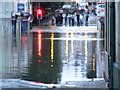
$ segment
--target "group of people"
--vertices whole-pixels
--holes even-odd
[[[62,26],[63,25],[67,26],[68,24],[69,26],[74,26],[75,24],[79,26],[83,24],[82,20],[80,19],[80,15],[76,15],[76,19],[75,19],[75,16],[73,14],[69,15],[67,12],[63,18],[63,14],[60,14],[58,16],[54,17],[53,15],[51,22],[52,25],[55,25],[56,24],[57,26]],[[77,20],[77,21],[76,21]]]
[[[88,10],[88,12],[80,14],[74,13],[75,14],[71,14],[65,13],[67,14],[62,14],[62,13],[55,17],[53,15],[52,22],[51,24],[53,25],[62,26],[64,25],[67,26],[81,26],[86,25],[84,26],[89,26],[89,24],[97,24],[97,17],[95,12],[91,12],[91,14]]]

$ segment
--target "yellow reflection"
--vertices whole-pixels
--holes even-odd
[[[87,65],[88,60],[87,62],[88,49],[88,40],[86,40],[85,43],[85,62]],[[85,34],[86,38],[88,37],[88,33]]]
[[[51,38],[51,62],[55,62],[53,61],[54,59],[54,33],[52,31]]]
[[[93,56],[92,61],[92,70],[95,70],[95,55],[93,53],[93,55],[92,58]]]
[[[66,32],[66,53],[67,63],[68,61],[68,40],[67,37],[68,39],[68,34],[70,33]]]
[[[72,37],[71,44],[71,49],[73,55],[74,52],[74,43],[73,42],[74,34],[75,33],[71,32],[71,39]]]
[[[95,70],[95,53],[94,48],[93,48],[92,61],[92,70]],[[92,44],[94,45],[96,41],[93,41]],[[94,40],[96,37],[96,35],[94,35]]]
[[[41,56],[41,49],[42,45],[41,47],[42,41],[42,35],[40,31],[38,34],[38,55]]]

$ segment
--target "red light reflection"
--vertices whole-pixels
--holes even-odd
[[[39,63],[43,62],[41,61],[43,60],[38,60]]]
[[[22,37],[22,44],[25,44],[27,41],[27,37],[28,36],[24,35]]]
[[[41,56],[41,52],[42,44],[41,46],[42,42],[42,35],[40,30],[38,33],[38,55]]]
[[[34,82],[37,84],[41,84],[41,82]]]

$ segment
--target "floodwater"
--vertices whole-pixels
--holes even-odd
[[[76,32],[75,30],[69,31],[63,31],[39,30],[34,30],[36,31],[32,31],[27,35],[22,35],[21,38],[12,40],[12,54],[8,54],[11,55],[11,61],[9,60],[10,63],[3,62],[5,63],[3,67],[4,71],[3,74],[3,78],[20,78],[24,80],[33,81],[37,83],[48,83],[57,84],[68,81],[83,81],[87,79],[97,78],[98,77],[97,72],[97,60],[99,60],[100,54],[99,56],[100,48],[99,44],[100,40],[96,39],[98,38],[98,32]],[[102,79],[102,74],[101,77]]]

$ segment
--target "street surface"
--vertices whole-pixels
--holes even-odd
[[[3,88],[46,88],[59,87],[57,88],[64,87],[72,87],[77,88],[75,87],[84,88],[106,88],[106,83],[103,78],[103,61],[101,55],[101,48],[100,44],[103,39],[100,36],[100,31],[97,30],[97,26],[91,26],[85,27],[87,26],[76,27],[78,26],[72,27],[57,27],[51,26],[51,28],[47,29],[40,29],[34,28],[26,35],[22,35],[20,39],[19,40],[15,37],[11,37],[7,40],[5,37],[5,41],[4,44],[7,45],[8,41],[9,40],[13,41],[9,45],[10,46],[6,46],[3,48],[7,48],[5,52],[9,51],[11,53],[8,53],[6,58],[3,63],[3,78],[2,80]]]

